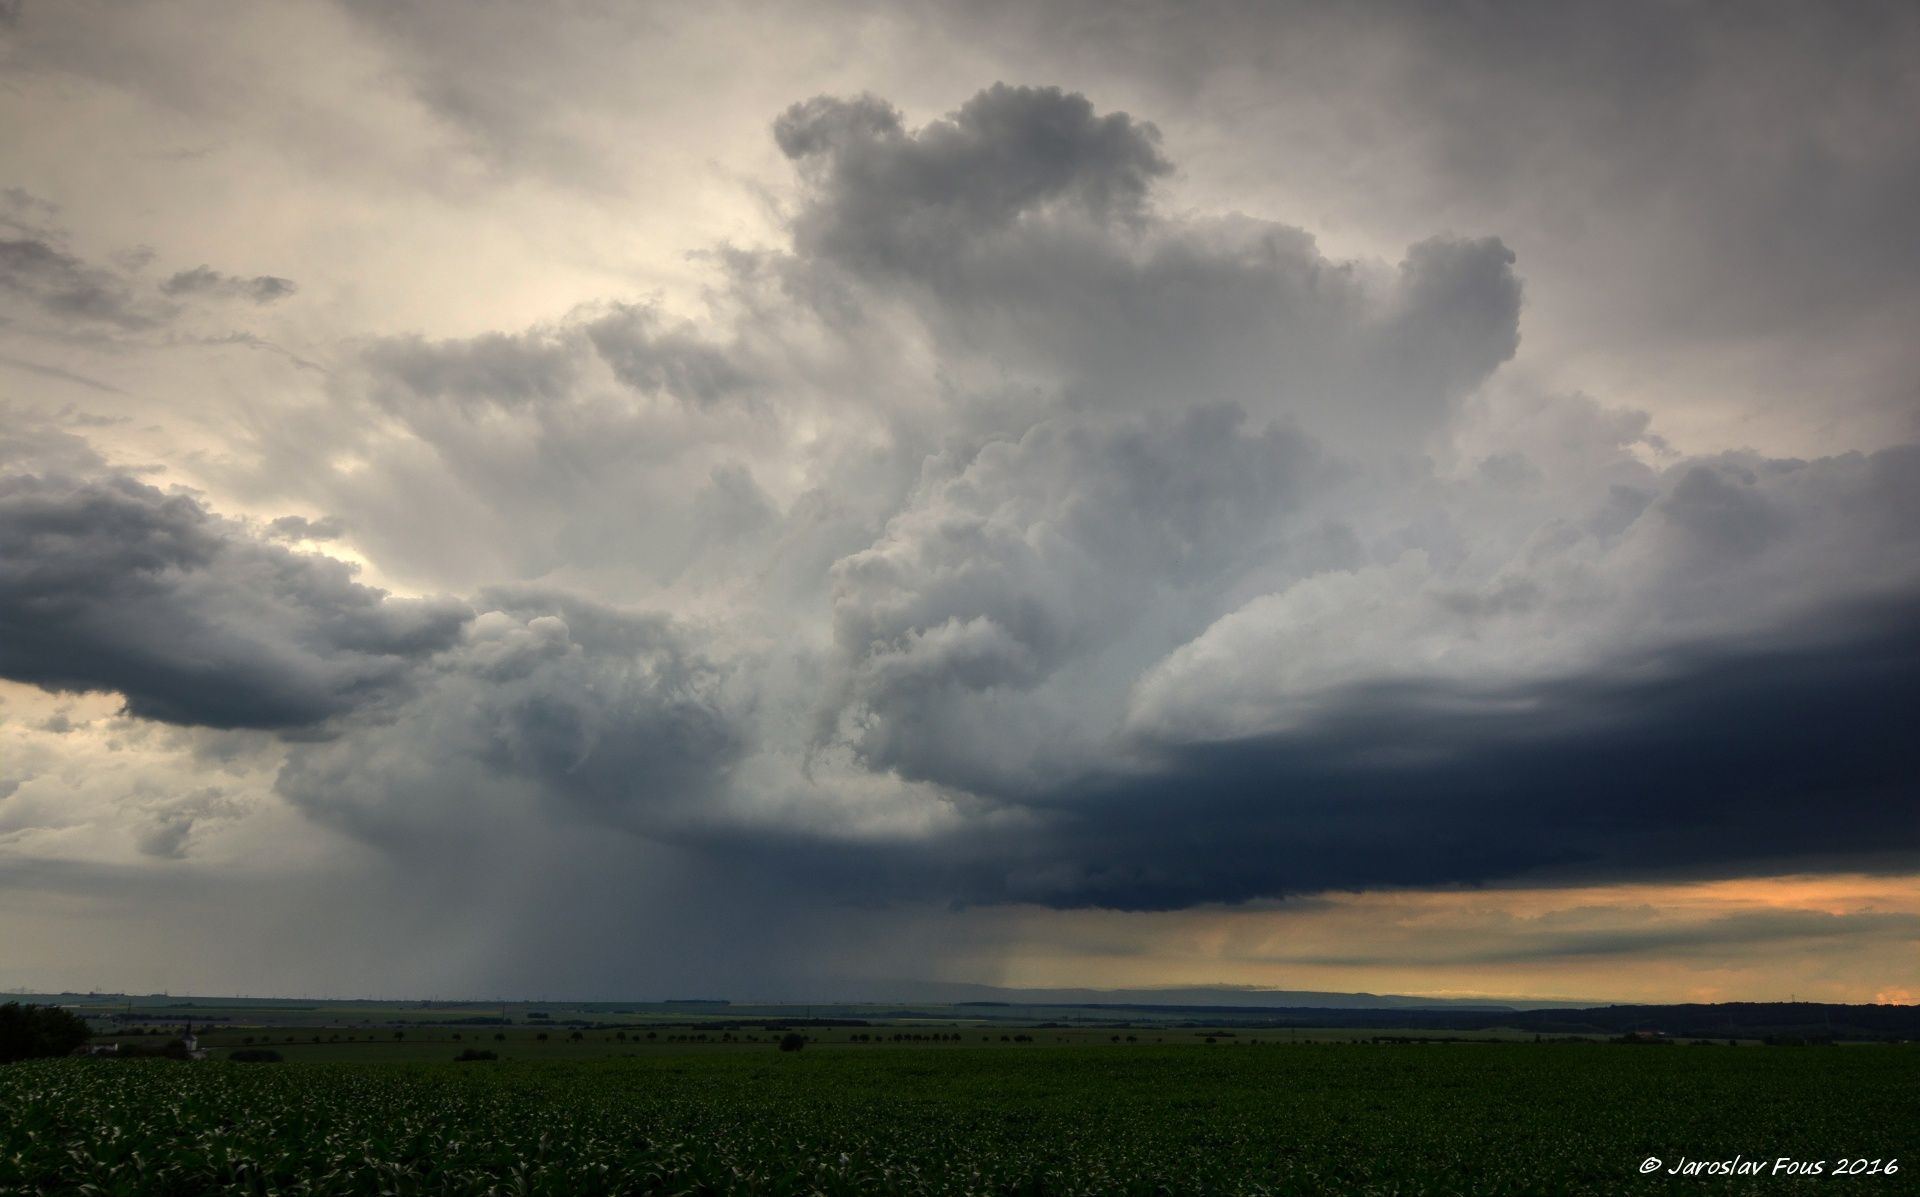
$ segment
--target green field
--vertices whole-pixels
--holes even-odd
[[[940,1022],[878,1024],[850,1027],[774,1022],[741,1028],[694,1022],[646,1024],[623,1029],[522,1026],[453,1028],[430,1025],[354,1027],[233,1027],[201,1031],[198,1042],[215,1057],[246,1046],[271,1048],[292,1061],[320,1063],[444,1061],[469,1048],[492,1050],[513,1061],[532,1062],[686,1053],[764,1052],[788,1027],[803,1032],[813,1048],[920,1049],[1001,1048],[1024,1051],[1040,1046],[1128,1047],[1193,1045],[1260,1046],[1366,1043],[1377,1037],[1418,1038],[1434,1043],[1531,1042],[1533,1035],[1510,1031],[1450,1032],[1378,1031],[1343,1028],[1248,1029],[1223,1027],[1155,1026],[1052,1027]],[[180,1025],[161,1025],[152,1036],[100,1034],[93,1041],[153,1047],[180,1033]]]
[[[1425,1193],[1914,1192],[1920,1171],[1920,1048],[1887,1046],[1746,1049],[1489,1042],[1394,1046],[1198,1038],[1159,1031],[1167,1043],[1000,1044],[999,1029],[961,1031],[961,1043],[851,1044],[819,1041],[785,1054],[769,1043],[659,1043],[621,1053],[609,1045],[530,1041],[518,1030],[498,1063],[451,1064],[449,1042],[371,1045],[303,1047],[284,1064],[134,1060],[37,1060],[0,1068],[0,1192],[62,1194],[261,1194],[966,1193]],[[1708,1178],[1640,1174],[1641,1161],[1734,1158],[1825,1160],[1827,1176]],[[1842,1157],[1900,1158],[1896,1175],[1833,1177]]]

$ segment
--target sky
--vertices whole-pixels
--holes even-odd
[[[1912,1001],[1920,991],[1920,776],[1909,739],[1920,683],[1920,11],[1908,4],[1504,3],[734,3],[7,0],[0,21],[0,987],[333,996],[881,998],[902,981],[1114,988],[1209,985],[1547,999]]]

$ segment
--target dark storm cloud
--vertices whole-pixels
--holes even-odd
[[[1683,459],[1636,413],[1581,398],[1486,386],[1520,347],[1521,261],[1492,229],[1419,237],[1393,262],[1331,258],[1300,228],[1246,216],[1192,217],[1156,202],[1172,168],[1153,126],[1068,91],[1000,85],[915,128],[882,99],[818,97],[787,109],[772,134],[796,172],[785,248],[718,254],[722,278],[699,322],[610,301],[521,332],[371,338],[299,419],[261,421],[256,489],[338,517],[271,521],[266,538],[307,541],[353,529],[355,550],[407,577],[457,578],[469,604],[400,602],[178,496],[96,470],[38,468],[0,488],[0,675],[59,689],[117,689],[135,714],[166,722],[294,729],[276,790],[314,819],[413,859],[548,821],[696,846],[776,891],[790,880],[842,898],[1162,909],[1343,888],[1858,867],[1920,850],[1900,713],[1920,702],[1920,453],[1909,448],[1804,461],[1749,452]],[[149,832],[152,851],[185,851],[192,817],[169,813]],[[179,292],[231,291],[237,281],[205,270],[174,277]],[[663,611],[611,606],[639,594]]]
[[[453,643],[470,613],[455,603],[396,600],[354,580],[347,565],[258,542],[185,495],[167,494],[127,477],[16,474],[0,479],[0,676],[57,691],[117,690],[132,714],[165,722],[221,727],[298,728],[398,693],[416,663]]]
[[[1800,631],[1818,642],[1794,649],[1700,649],[1616,665],[1620,675],[1470,694],[1441,686],[1373,686],[1354,693],[1319,721],[1290,734],[1184,747],[1143,772],[1095,778],[1002,805],[1002,818],[918,844],[886,846],[743,840],[713,847],[857,901],[924,898],[1155,911],[1308,892],[1516,880],[1598,881],[1900,865],[1920,851],[1907,712],[1920,708],[1920,601],[1844,613],[1845,626]]]
[[[1489,881],[1537,871],[1560,877],[1686,876],[1838,860],[1910,857],[1920,846],[1902,712],[1920,701],[1920,617],[1910,603],[1896,613],[1856,613],[1838,640],[1808,650],[1715,654],[1699,649],[1646,666],[1668,675],[1652,682],[1580,680],[1486,696],[1417,687],[1375,689],[1355,696],[1319,724],[1285,737],[1184,750],[1165,774],[1077,797],[1067,825],[1101,845],[1081,856],[1063,893],[1104,905],[1153,906],[1321,889]]]
[[[1904,450],[1807,462],[1748,454],[1678,460],[1650,430],[1648,417],[1577,398],[1538,397],[1458,479],[1415,454],[1468,415],[1460,400],[1516,352],[1521,296],[1514,252],[1496,237],[1428,237],[1388,268],[1329,260],[1302,231],[1262,220],[1193,220],[1156,211],[1151,186],[1169,170],[1150,127],[1059,90],[996,87],[916,130],[876,98],[814,99],[787,110],[774,134],[802,176],[790,254],[748,255],[719,308],[761,317],[766,305],[828,347],[780,345],[778,320],[745,330],[671,325],[650,308],[609,304],[524,333],[374,342],[363,355],[369,400],[432,452],[357,471],[340,503],[362,503],[401,476],[428,502],[471,494],[433,538],[490,508],[506,541],[531,546],[524,576],[592,565],[614,544],[645,569],[666,525],[690,523],[692,482],[773,544],[830,499],[835,478],[783,512],[740,465],[688,456],[739,436],[723,396],[812,393],[794,362],[844,355],[871,369],[858,388],[804,414],[832,434],[879,424],[909,481],[851,546],[822,562],[832,644],[802,651],[797,683],[720,631],[540,592],[483,593],[463,644],[412,677],[414,700],[330,742],[295,748],[279,788],[313,815],[385,844],[423,842],[461,810],[541,808],[690,844],[853,897],[1160,909],[1335,888],[1730,870],[1789,859],[1844,861],[1915,847],[1883,829],[1901,767],[1874,712],[1911,695],[1873,661],[1912,658],[1911,629],[1888,613],[1912,594],[1918,454]],[[905,844],[837,826],[780,787],[842,752],[864,777],[932,786],[953,817]],[[932,434],[886,401],[918,384],[860,336],[904,313],[938,350]],[[1821,696],[1808,730],[1844,742],[1815,749],[1786,732],[1784,711]]]
[[[171,296],[186,295],[243,299],[256,304],[268,304],[292,295],[299,289],[293,280],[274,276],[259,276],[245,278],[224,274],[203,265],[192,269],[177,272],[159,286],[162,293]]]

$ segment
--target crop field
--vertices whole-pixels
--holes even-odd
[[[296,1062],[438,1062],[471,1048],[493,1050],[518,1062],[559,1061],[683,1053],[763,1052],[780,1038],[786,1023],[724,1027],[688,1021],[624,1028],[523,1025],[500,1028],[416,1025],[367,1027],[231,1027],[199,1031],[199,1042],[216,1057],[238,1048],[269,1048]],[[1382,1032],[1344,1028],[1251,1029],[1223,1027],[1153,1026],[1047,1027],[934,1022],[863,1025],[858,1027],[795,1025],[815,1048],[853,1047],[931,1049],[942,1052],[974,1047],[1031,1051],[1034,1046],[1160,1046],[1189,1045],[1277,1046],[1369,1042]],[[1436,1042],[1527,1042],[1534,1037],[1513,1032],[1385,1032],[1385,1038],[1418,1035]],[[153,1047],[182,1029],[176,1024],[156,1027],[153,1035],[102,1034],[94,1042]]]
[[[1920,1049],[1890,1046],[1806,1049],[1648,1048],[1595,1044],[1298,1045],[1206,1043],[998,1047],[976,1043],[934,1049],[815,1044],[804,1050],[655,1051],[605,1059],[506,1059],[484,1063],[296,1060],[278,1064],[64,1059],[0,1066],[0,1193],[173,1194],[1060,1193],[1913,1193],[1920,1162]],[[1664,1166],[1737,1157],[1826,1161],[1822,1176],[1667,1176]],[[1832,1176],[1837,1159],[1901,1159],[1894,1175]],[[1648,1156],[1664,1160],[1663,1170],[1640,1174]]]

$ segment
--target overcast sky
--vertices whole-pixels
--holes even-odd
[[[905,979],[1103,987],[1205,984],[1574,998],[1911,1000],[1920,990],[1920,775],[1909,740],[1920,675],[1920,9],[1890,4],[616,3],[7,0],[0,27],[0,986],[293,994],[792,997],[870,992]]]

